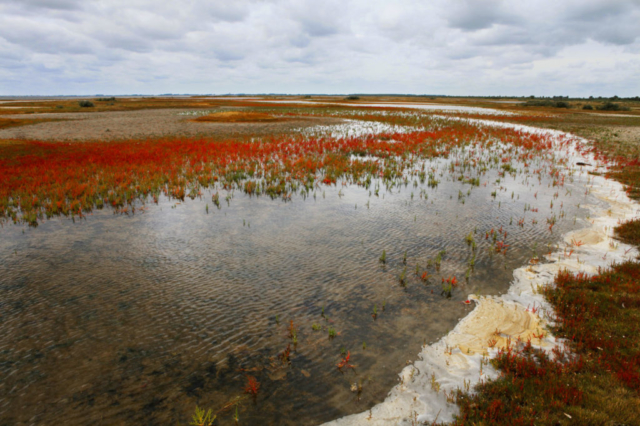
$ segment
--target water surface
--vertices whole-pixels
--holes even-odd
[[[473,308],[462,303],[469,293],[500,294],[508,289],[513,269],[542,254],[568,230],[581,227],[586,214],[584,183],[567,181],[563,188],[553,186],[549,174],[529,175],[523,173],[500,175],[501,167],[464,172],[480,178],[480,187],[461,182],[455,165],[463,153],[449,160],[428,161],[424,169],[433,171],[440,182],[435,188],[408,175],[406,183],[387,188],[375,180],[369,189],[353,185],[321,186],[307,196],[295,194],[290,202],[235,193],[217,209],[211,201],[211,194],[181,203],[164,199],[131,215],[115,215],[109,210],[97,211],[83,220],[53,219],[34,229],[4,224],[0,246],[0,424],[187,424],[196,405],[218,410],[237,397],[244,398],[238,409],[241,424],[313,425],[367,409],[384,399],[401,369],[418,355],[421,345],[439,339]],[[262,385],[255,402],[243,393],[247,375],[255,376]],[[449,298],[442,294],[442,280],[455,276],[460,283]],[[491,229],[508,245],[506,255],[496,252]],[[349,350],[354,368],[341,371],[335,366]],[[551,233],[544,219],[563,211]],[[233,410],[221,413],[221,425],[232,424]],[[278,357],[290,345],[290,365]],[[425,283],[415,275],[416,267],[430,276]],[[297,346],[288,332],[292,320],[297,333]],[[476,254],[465,239],[471,233],[477,244]],[[362,385],[362,392],[351,392],[352,384]],[[384,249],[388,258],[384,265],[379,260]],[[525,227],[517,226],[521,217],[527,218]],[[525,211],[528,204],[539,212]],[[330,327],[338,334],[330,339]],[[399,278],[406,268],[404,284]]]

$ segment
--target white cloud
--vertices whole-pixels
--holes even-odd
[[[149,0],[0,0],[0,95],[36,94],[285,92],[290,93],[433,93],[459,95],[602,95],[637,96],[640,92],[639,53],[640,49],[640,3],[636,0],[537,0],[514,2],[499,0],[372,1],[250,0],[186,0],[179,2],[161,2]]]

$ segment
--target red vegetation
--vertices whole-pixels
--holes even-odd
[[[342,370],[342,368],[354,368],[354,366],[350,364],[349,365],[350,357],[350,350],[344,358],[337,364],[337,368],[340,370]]]
[[[81,216],[93,209],[108,205],[121,212],[126,208],[134,212],[137,203],[152,198],[156,203],[161,195],[177,199],[201,197],[203,188],[240,189],[251,195],[265,194],[274,197],[290,198],[291,193],[301,188],[312,189],[318,183],[335,184],[338,179],[345,178],[364,186],[371,178],[396,179],[418,158],[447,156],[452,148],[479,142],[489,149],[497,139],[528,150],[548,150],[553,144],[548,137],[505,129],[481,128],[462,123],[457,124],[433,131],[341,138],[280,137],[255,141],[188,139],[167,139],[138,141],[86,143],[28,142],[0,147],[0,217],[35,225],[44,218],[58,215]],[[381,160],[375,161],[360,160],[351,156],[372,156]]]
[[[555,287],[546,289],[544,293],[556,312],[554,334],[568,341],[566,350],[555,349],[549,354],[533,347],[529,341],[518,350],[512,347],[502,350],[492,362],[502,375],[498,379],[481,383],[476,389],[478,393],[471,395],[459,392],[457,400],[462,412],[454,424],[459,425],[488,424],[510,425],[559,424],[571,416],[576,424],[600,424],[605,420],[628,424],[640,419],[637,401],[640,395],[640,343],[637,338],[640,334],[640,263],[626,262],[592,277],[564,272],[557,275]],[[541,334],[534,336],[539,339],[545,336]]]
[[[244,389],[244,392],[251,395],[254,399],[257,395],[260,387],[260,384],[255,377],[251,376],[247,376],[247,382]]]

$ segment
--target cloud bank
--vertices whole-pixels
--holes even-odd
[[[513,2],[494,0],[379,1],[233,0],[185,0],[178,2],[139,0],[0,0],[0,95],[210,93],[396,93],[470,95],[505,95],[640,96],[640,0],[537,0]]]

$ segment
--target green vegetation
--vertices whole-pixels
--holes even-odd
[[[564,101],[544,100],[529,100],[522,105],[525,106],[535,106],[544,107],[565,108],[571,108],[571,106],[568,102]]]
[[[619,104],[608,101],[596,107],[597,110],[610,111],[630,111],[630,108],[626,106],[622,106]]]

